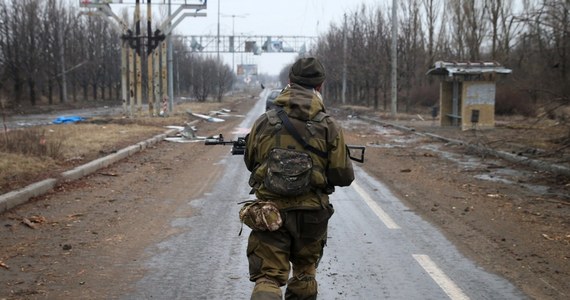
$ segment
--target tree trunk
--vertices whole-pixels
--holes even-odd
[[[37,97],[35,87],[35,82],[32,80],[34,79],[29,78],[28,81],[28,85],[30,98],[30,102],[32,106],[35,106],[37,101]]]
[[[385,87],[383,90],[383,110],[386,111],[387,111],[387,90]]]
[[[76,103],[78,99],[77,98],[77,84],[74,82],[72,85],[72,92],[73,102]]]
[[[48,80],[48,103],[49,105],[53,105],[53,82],[52,80]]]
[[[379,107],[379,89],[378,87],[374,87],[374,110],[377,111]]]
[[[59,102],[61,103],[65,103],[65,101],[64,97],[62,81],[60,80],[57,81],[59,93]]]
[[[83,92],[83,101],[88,101],[88,84],[89,83],[85,82],[82,84]]]
[[[16,80],[14,83],[14,95],[15,103],[20,104],[22,99],[23,82],[20,80]]]

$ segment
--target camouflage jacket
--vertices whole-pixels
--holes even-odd
[[[258,118],[246,138],[246,148],[244,159],[246,165],[251,174],[249,184],[253,188],[258,199],[274,201],[280,209],[316,209],[328,204],[328,195],[334,191],[334,186],[349,186],[354,179],[354,174],[351,162],[348,155],[342,131],[336,121],[326,114],[320,93],[312,89],[308,89],[296,84],[291,84],[275,99],[274,104],[284,110],[294,126],[302,137],[313,147],[327,153],[328,158],[324,158],[306,149],[294,139],[284,126],[275,111],[268,111]],[[313,167],[311,175],[311,191],[303,195],[292,197],[286,197],[272,193],[263,186],[264,179],[267,169],[266,160],[269,152],[274,147],[294,149],[310,153],[313,163]]]

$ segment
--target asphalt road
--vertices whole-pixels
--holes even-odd
[[[336,211],[330,222],[328,245],[318,270],[319,294],[322,299],[526,299],[525,295],[503,278],[486,272],[464,256],[435,228],[409,209],[381,183],[369,176],[360,168],[356,166],[356,181],[351,187],[339,189],[331,198]],[[237,217],[239,207],[237,203],[251,198],[247,184],[248,173],[241,158],[227,153],[215,161],[226,168],[211,191],[194,200],[187,200],[197,213],[191,216],[173,219],[172,226],[183,229],[181,234],[174,235],[146,250],[150,258],[145,263],[148,272],[123,299],[248,299],[253,284],[247,281],[248,273],[245,251],[249,229],[244,228],[242,235],[238,235],[241,226]],[[259,101],[239,127],[249,127],[253,121],[264,109],[265,101]]]

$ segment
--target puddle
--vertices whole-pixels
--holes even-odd
[[[467,155],[461,155],[441,150],[442,144],[425,144],[421,146],[420,145],[419,149],[427,150],[433,152],[446,159],[455,163],[456,163],[464,169],[469,170],[475,170],[485,168],[484,164],[480,158]]]
[[[478,179],[487,181],[496,182],[507,184],[516,184],[513,181],[499,177],[493,175],[485,174],[480,174],[473,176]]]
[[[529,171],[517,170],[506,167],[500,167],[503,165],[502,160],[488,157],[484,158],[474,155],[450,152],[445,150],[445,144],[431,141],[426,143],[424,137],[414,134],[405,133],[396,129],[379,125],[372,125],[359,119],[353,119],[343,122],[343,126],[349,127],[355,130],[361,130],[363,137],[369,137],[374,140],[366,144],[367,147],[390,149],[410,147],[414,143],[422,143],[415,148],[432,152],[443,158],[456,164],[461,170],[473,173],[473,177],[479,180],[494,182],[508,185],[519,186],[539,195],[548,195],[553,193],[548,186],[528,184],[523,182],[525,178],[530,178],[532,175]]]
[[[399,145],[387,143],[367,143],[366,145],[367,147],[380,148],[390,149],[395,148],[404,148],[404,146],[403,145]]]
[[[519,179],[529,177],[531,174],[527,172],[504,167],[496,168],[488,168],[489,164],[500,165],[499,160],[486,159],[484,160],[478,157],[469,155],[464,155],[448,152],[441,149],[443,145],[437,144],[426,144],[417,148],[434,152],[442,157],[459,165],[463,169],[467,171],[471,170],[475,171],[480,170],[486,170],[490,172],[475,174],[473,177],[477,179],[482,180],[523,187],[537,194],[542,195],[552,194],[547,186],[529,184],[519,182]]]

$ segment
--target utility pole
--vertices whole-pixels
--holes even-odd
[[[167,39],[167,52],[168,74],[168,88],[169,108],[169,112],[173,113],[173,106],[174,108],[173,100],[174,96],[173,95],[173,67],[172,60],[173,56],[172,41],[171,35],[169,32]],[[171,17],[171,0],[169,0],[168,10],[169,20]],[[170,22],[167,26],[171,29],[172,25]]]
[[[147,0],[147,51],[146,55],[147,63],[147,93],[149,116],[156,116],[155,109],[155,105],[153,89],[153,56],[152,54],[153,50],[152,25],[152,17],[151,0]]]
[[[232,35],[233,43],[231,51],[232,51],[232,64],[231,71],[232,69],[232,74],[234,73],[235,55],[235,16],[237,15],[232,15]]]
[[[136,0],[135,15],[135,38],[136,38],[135,42],[136,46],[135,53],[135,67],[136,71],[135,75],[136,79],[136,95],[135,99],[136,103],[136,115],[140,116],[142,112],[142,78],[141,49],[141,43],[140,38],[141,34],[140,17],[140,0]]]
[[[344,14],[343,35],[343,60],[342,81],[342,104],[346,104],[346,100],[347,78],[347,16],[348,15]]]
[[[220,50],[219,52],[220,42],[220,0],[218,0],[218,4],[217,21],[217,38],[216,45],[217,59],[218,64],[220,60]]]
[[[397,0],[393,0],[392,11],[392,37],[391,58],[392,62],[391,79],[391,113],[392,117],[396,117],[397,111],[397,35],[398,31],[397,20]]]

